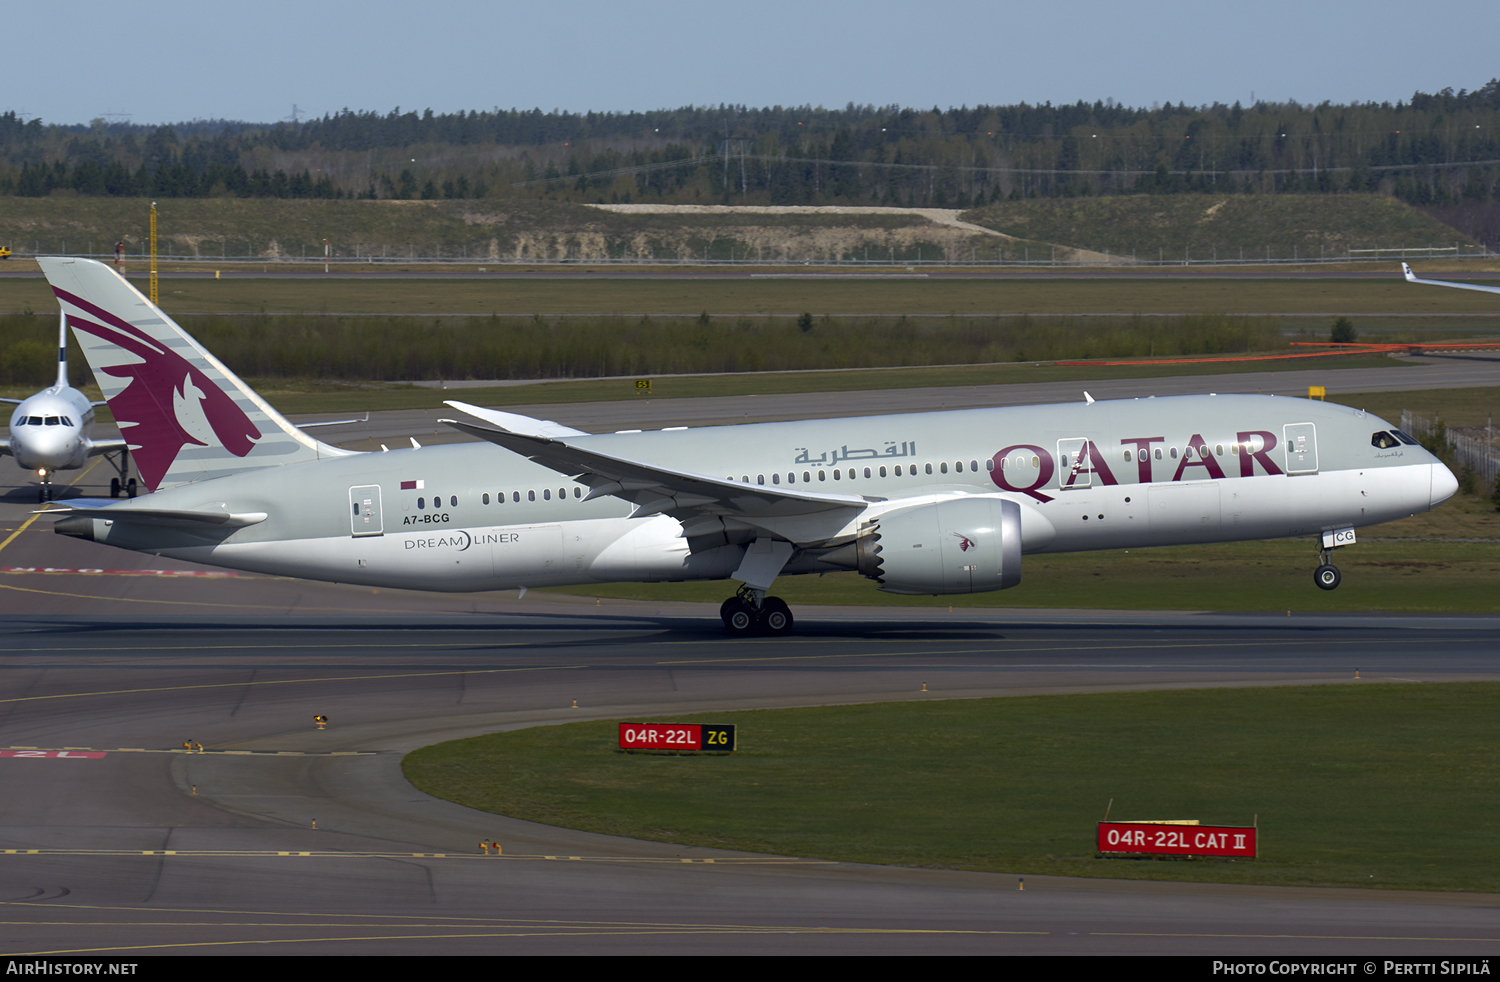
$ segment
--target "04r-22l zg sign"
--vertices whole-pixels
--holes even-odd
[[[619,749],[624,750],[662,750],[728,752],[735,750],[735,729],[733,725],[711,724],[640,723],[619,723]]]

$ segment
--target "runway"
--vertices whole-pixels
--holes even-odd
[[[801,608],[793,639],[728,639],[709,605],[633,604],[539,594],[430,595],[208,571],[51,534],[48,521],[31,521],[33,486],[7,459],[0,474],[0,787],[0,954],[97,954],[1248,954],[1493,955],[1500,944],[1495,895],[1247,887],[1030,877],[902,869],[691,848],[573,832],[480,813],[420,794],[400,776],[401,754],[441,740],[532,725],[743,708],[1207,685],[1350,684],[1397,679],[1409,684],[1500,677],[1500,621],[1487,617],[1307,616]],[[78,474],[78,490],[97,495],[109,476],[103,467]],[[548,407],[549,419],[584,418],[598,407]],[[481,854],[480,839],[501,842],[503,856]]]

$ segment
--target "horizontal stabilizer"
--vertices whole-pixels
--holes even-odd
[[[52,507],[34,513],[45,516],[92,518],[131,524],[180,528],[217,528],[228,529],[245,527],[265,521],[268,516],[265,512],[232,513],[226,507],[222,510],[194,510],[145,508],[103,499],[70,499],[52,503]]]

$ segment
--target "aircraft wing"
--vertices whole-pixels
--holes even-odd
[[[555,437],[581,436],[588,435],[585,431],[578,430],[549,420],[539,420],[521,415],[492,410],[456,401],[445,401],[446,405],[512,433],[536,436]]]
[[[633,517],[667,513],[691,529],[699,520],[712,518],[740,522],[801,544],[828,542],[874,500],[856,495],[832,494],[742,483],[676,470],[583,448],[552,437],[531,435],[446,419],[440,422],[509,450],[591,487],[586,500],[611,495],[634,503]]]
[[[1407,282],[1425,285],[1430,285],[1491,293],[1500,294],[1500,287],[1495,287],[1472,284],[1418,278],[1407,263],[1403,262],[1402,267],[1404,276]]]
[[[0,438],[0,456],[11,455],[12,452],[9,439]]]

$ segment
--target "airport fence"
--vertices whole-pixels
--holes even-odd
[[[1057,247],[1040,256],[1041,249],[1011,247],[930,249],[884,257],[866,255],[788,254],[769,256],[756,249],[705,250],[703,255],[680,254],[669,256],[547,255],[497,256],[458,247],[436,255],[416,255],[414,247],[382,250],[380,256],[337,250],[325,260],[320,246],[303,250],[214,256],[202,251],[190,254],[158,253],[158,264],[228,267],[252,265],[355,267],[387,265],[417,266],[428,265],[476,267],[483,270],[508,266],[700,267],[777,268],[802,265],[848,268],[897,268],[906,270],[961,267],[980,268],[1127,268],[1346,265],[1377,265],[1402,260],[1450,258],[1499,259],[1500,254],[1483,247],[1439,246],[1403,246],[1373,249],[1349,249],[1336,253],[1274,255],[1253,249],[1211,250],[1199,255],[1187,250],[1175,257],[1122,255],[1085,259],[1064,258],[1075,250]],[[32,243],[6,243],[17,259],[39,256],[68,256],[114,261],[115,253],[67,249],[66,239],[49,242],[34,239]],[[120,258],[134,269],[149,262],[149,255],[133,243]]]
[[[1401,430],[1421,441],[1434,440],[1448,448],[1453,459],[1462,468],[1471,470],[1478,489],[1494,488],[1500,472],[1500,455],[1497,450],[1492,426],[1462,430],[1448,428],[1441,420],[1433,421],[1404,409],[1401,418]]]

